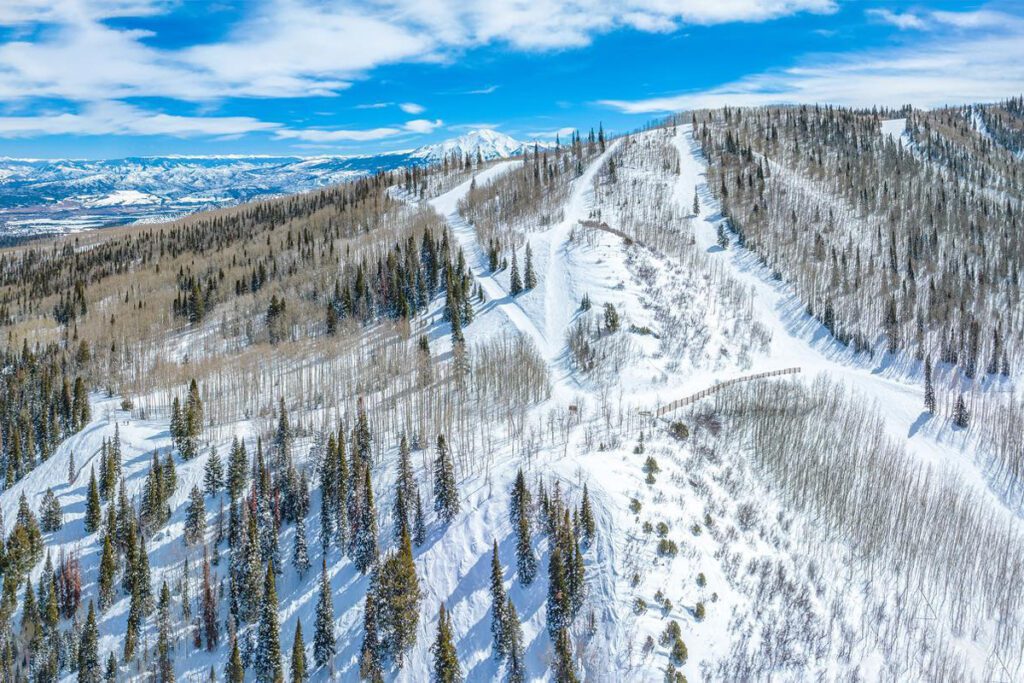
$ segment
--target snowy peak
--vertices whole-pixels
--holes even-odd
[[[470,156],[474,158],[479,154],[485,160],[514,157],[522,153],[528,145],[507,135],[491,129],[481,129],[471,131],[461,136],[435,144],[421,147],[412,152],[413,157],[429,162],[440,161],[454,152],[460,157]]]

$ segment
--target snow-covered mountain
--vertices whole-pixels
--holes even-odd
[[[274,157],[270,156],[191,156],[137,157],[109,160],[45,160],[0,158],[0,243],[42,234],[62,233],[136,222],[155,222],[176,218],[196,211],[236,204],[244,201],[301,192],[341,182],[357,176],[412,164],[430,164],[454,153],[490,160],[521,155],[527,144],[492,130],[474,130],[457,138],[411,150],[359,156]]]
[[[472,130],[461,136],[437,144],[421,147],[410,154],[414,158],[429,162],[441,161],[444,157],[450,157],[454,153],[463,158],[467,156],[474,158],[479,154],[485,160],[514,157],[522,154],[527,146],[532,147],[532,143],[524,143],[497,131],[489,129]]]

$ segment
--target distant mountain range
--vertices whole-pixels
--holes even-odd
[[[430,164],[452,155],[476,157],[478,153],[486,160],[517,156],[534,143],[523,143],[501,133],[487,129],[473,131],[453,139],[407,151],[358,156],[277,157],[267,156],[194,156],[138,157],[110,160],[41,160],[0,158],[0,244],[40,235],[56,234],[130,223],[167,221],[198,211],[268,197],[307,191],[374,172],[414,164]]]

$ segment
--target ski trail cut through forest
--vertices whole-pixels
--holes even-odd
[[[481,285],[486,296],[520,332],[529,337],[547,362],[555,389],[578,387],[566,357],[566,332],[577,312],[578,302],[571,297],[574,290],[569,240],[576,223],[586,217],[593,200],[593,179],[622,141],[616,140],[601,154],[592,160],[581,175],[573,180],[569,197],[564,205],[562,220],[549,230],[536,234],[537,240],[546,239],[548,243],[548,261],[542,286],[544,290],[543,319],[538,320],[490,273],[487,256],[477,237],[475,228],[459,214],[458,204],[468,193],[474,180],[479,186],[488,183],[523,162],[519,161],[503,162],[495,165],[429,202],[436,212],[442,215],[465,254],[467,262],[476,281]]]
[[[868,399],[876,402],[890,434],[922,462],[942,467],[951,467],[981,492],[1002,503],[990,488],[984,476],[975,464],[957,445],[937,440],[916,427],[924,419],[941,420],[939,416],[928,417],[923,408],[923,389],[919,385],[884,375],[886,364],[884,357],[879,364],[869,355],[852,356],[849,363],[838,360],[849,355],[820,323],[807,314],[802,306],[794,307],[796,297],[787,284],[771,280],[771,274],[755,254],[740,246],[731,235],[727,251],[718,247],[717,225],[728,219],[723,215],[719,201],[707,186],[707,164],[698,141],[693,137],[692,124],[679,125],[673,139],[679,158],[679,175],[674,196],[683,211],[689,211],[695,192],[699,199],[699,213],[692,222],[697,248],[722,258],[733,276],[751,290],[754,301],[754,309],[771,332],[771,357],[763,366],[750,369],[760,371],[800,365],[807,376],[825,372],[844,381]]]

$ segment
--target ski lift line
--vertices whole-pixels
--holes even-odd
[[[676,400],[670,403],[657,408],[652,415],[659,418],[682,407],[686,406],[713,394],[725,388],[739,383],[785,375],[801,373],[801,367],[794,367],[743,376],[722,382],[706,388],[694,394]]]

